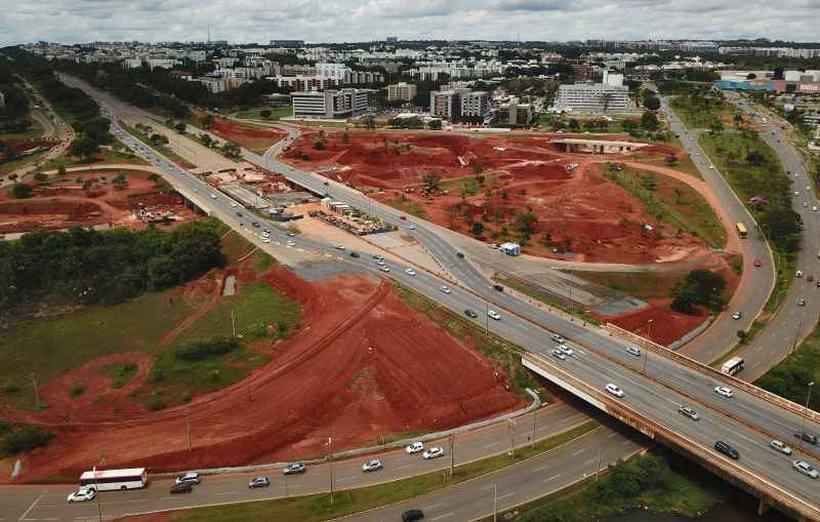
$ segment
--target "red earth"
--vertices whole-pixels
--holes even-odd
[[[242,124],[229,120],[221,118],[215,118],[213,124],[209,130],[224,139],[231,141],[256,152],[262,152],[286,136],[286,132],[279,129]]]
[[[503,375],[473,348],[458,341],[400,300],[389,283],[359,276],[342,276],[317,284],[305,281],[277,266],[267,273],[264,279],[303,305],[301,331],[284,342],[258,344],[253,347],[271,356],[273,360],[240,383],[216,392],[195,397],[188,405],[151,413],[125,414],[104,421],[45,424],[58,435],[48,447],[33,451],[24,458],[24,481],[34,482],[56,476],[70,478],[102,460],[106,467],[146,466],[156,471],[286,460],[324,454],[326,437],[333,436],[335,450],[371,444],[388,434],[444,429],[520,407],[526,402],[509,392]],[[44,387],[64,390],[72,375],[89,372],[110,361],[98,359]],[[100,393],[106,386],[105,377],[88,381]],[[190,420],[193,448],[187,451],[186,419]],[[37,421],[35,414],[26,416],[26,421]],[[456,367],[460,378],[451,378]]]

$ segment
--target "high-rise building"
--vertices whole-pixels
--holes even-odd
[[[366,112],[368,108],[368,96],[372,91],[365,89],[350,89],[293,92],[291,96],[293,111],[293,116],[299,118],[343,118],[355,116]]]
[[[456,121],[460,116],[460,111],[461,107],[458,93],[452,90],[447,91],[430,91],[430,111],[432,116],[446,119],[450,121]]]
[[[460,114],[462,118],[483,118],[489,113],[489,97],[487,92],[483,91],[460,92]]]
[[[388,86],[388,101],[412,101],[415,97],[417,93],[417,88],[415,84],[402,82]]]
[[[559,85],[558,95],[554,104],[555,109],[561,111],[569,110],[573,111],[598,113],[605,112],[621,112],[629,110],[630,104],[627,86],[608,85],[604,83],[592,84],[576,83],[576,84]]]

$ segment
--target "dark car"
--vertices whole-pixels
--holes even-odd
[[[260,225],[258,222],[254,221],[253,223],[252,221],[252,226],[259,229]]]
[[[465,313],[466,316],[474,319],[478,317],[478,314],[474,311],[470,309],[465,309],[464,313]]]
[[[403,512],[402,517],[402,522],[412,522],[424,519],[424,515],[422,511],[418,509],[411,509]]]
[[[719,440],[715,443],[714,448],[719,452],[725,455],[734,460],[738,460],[740,457],[739,453],[734,447],[727,443]]]
[[[504,287],[503,286],[498,284],[494,284],[493,287],[496,291],[502,292],[504,291]]]
[[[236,216],[242,218],[243,216],[244,215],[240,212],[236,212]]]
[[[818,443],[818,437],[813,434],[805,432],[797,433],[796,432],[795,437],[803,441],[816,446]]]
[[[463,253],[461,252],[457,252],[457,254],[456,254],[458,258],[462,258],[463,259],[465,257]]]
[[[401,220],[406,220],[406,216],[402,215],[400,216],[399,216]]]
[[[350,252],[350,257],[355,258],[359,258],[360,256],[361,255],[356,252]]]
[[[191,493],[193,490],[193,484],[186,482],[182,482],[184,483],[175,484],[171,487],[169,493],[174,494]]]

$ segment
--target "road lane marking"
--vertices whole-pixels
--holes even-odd
[[[240,493],[239,491],[223,491],[225,492],[220,492],[214,493],[217,495],[236,495]]]
[[[534,469],[533,471],[536,472],[541,472],[551,467],[551,465],[549,464]]]
[[[499,501],[512,496],[515,495],[515,492],[511,492],[504,495],[499,496],[495,499]]]
[[[483,448],[490,448],[496,446],[500,444],[500,441],[497,441],[493,442],[483,446]]]
[[[583,453],[587,449],[584,448],[574,451],[571,456],[574,457],[575,457]]]
[[[433,504],[426,507],[428,510],[432,510],[444,504],[442,503],[435,503],[437,504]]]
[[[451,517],[455,515],[455,513],[454,512],[450,512],[439,516],[431,518],[431,521],[434,521],[443,519]]]
[[[554,475],[545,479],[544,478],[544,482],[548,482],[556,479],[560,477],[561,475],[559,474],[555,474],[557,475]]]
[[[618,432],[613,432],[608,435],[607,434],[607,438],[611,438],[610,439],[618,435]]]
[[[20,517],[18,520],[21,521],[25,519],[26,519],[27,515],[31,512],[45,494],[46,493],[41,493],[32,503]]]

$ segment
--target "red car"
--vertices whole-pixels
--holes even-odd
[[[755,267],[759,267],[763,264],[762,263],[760,259],[755,259],[754,261],[754,265]]]

